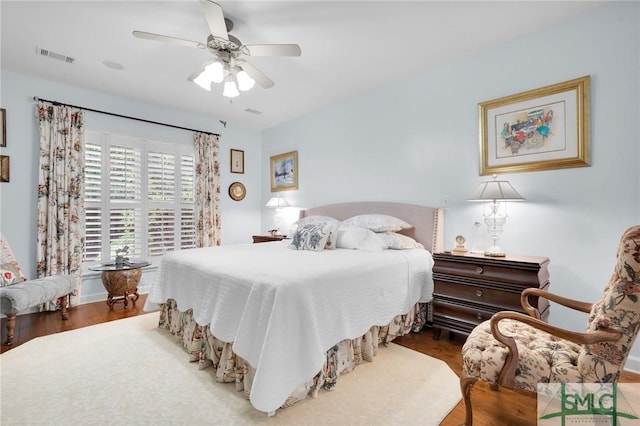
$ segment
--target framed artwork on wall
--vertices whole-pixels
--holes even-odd
[[[2,108],[0,108],[0,128],[1,126],[0,133],[0,147],[6,147],[6,109]]]
[[[240,201],[244,199],[246,195],[246,188],[243,183],[238,182],[234,182],[230,185],[229,190],[229,196],[235,201]]]
[[[244,174],[244,150],[232,149],[230,151],[230,169],[231,173],[235,173]]]
[[[275,192],[298,189],[298,163],[297,150],[270,157],[270,170],[271,192]]]
[[[0,155],[0,182],[10,182],[10,156]]]
[[[590,76],[580,78],[485,102],[479,103],[480,141],[480,175],[500,173],[536,171],[572,167],[589,166],[589,96]]]

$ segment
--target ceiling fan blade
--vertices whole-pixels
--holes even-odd
[[[167,36],[151,33],[140,31],[133,31],[132,34],[138,38],[164,42],[198,48],[204,49],[206,46],[199,42],[188,40]]]
[[[228,34],[222,8],[219,4],[209,0],[200,0],[200,3],[203,9],[212,36],[222,38],[228,41]]]
[[[250,56],[301,56],[301,48],[296,44],[252,44],[250,45],[245,45],[249,52]]]
[[[274,86],[274,82],[267,77],[260,71],[252,65],[245,61],[238,61],[238,63],[245,72],[262,87],[266,89]]]

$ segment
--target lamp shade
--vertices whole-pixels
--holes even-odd
[[[524,199],[513,187],[508,181],[502,181],[496,180],[497,175],[493,175],[493,180],[480,183],[472,193],[468,199],[468,201],[488,201],[492,200],[513,201],[520,201]]]
[[[236,75],[236,76],[238,83],[238,89],[241,91],[247,91],[254,87],[255,83],[255,82],[249,75],[246,71],[242,70],[240,70]]]
[[[236,84],[234,80],[231,76],[227,76],[225,79],[223,92],[223,96],[231,98],[236,97],[240,94],[237,88]]]
[[[204,89],[210,92],[212,83],[222,83],[224,76],[224,67],[221,61],[215,60],[210,60],[205,63],[202,68],[188,78]]]
[[[279,197],[273,197],[267,202],[266,207],[274,208],[287,207],[289,207],[290,206],[286,199]]]

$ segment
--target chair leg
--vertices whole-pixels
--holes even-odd
[[[67,296],[63,296],[58,299],[58,303],[60,304],[61,308],[61,314],[62,320],[68,320],[67,307]]]
[[[463,372],[460,378],[460,386],[463,399],[465,406],[465,422],[462,426],[472,426],[473,422],[472,408],[471,401],[470,393],[473,386],[478,379],[477,377],[472,377],[467,375],[467,373]]]
[[[6,315],[7,319],[7,339],[5,343],[5,345],[11,345],[13,341],[16,318],[16,313],[10,313]]]

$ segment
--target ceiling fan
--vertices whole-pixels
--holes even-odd
[[[242,58],[242,56],[301,56],[301,48],[296,44],[258,44],[244,45],[235,37],[229,33],[233,28],[233,22],[224,17],[222,8],[219,4],[209,0],[199,0],[211,33],[207,38],[206,43],[199,42],[141,31],[133,31],[133,35],[139,38],[166,42],[201,49],[208,49],[215,57],[202,64],[187,78],[207,90],[211,90],[211,83],[224,83],[223,95],[227,97],[234,97],[239,95],[238,89],[243,91],[251,89],[256,81],[262,88],[269,88],[273,86],[274,82],[252,65]]]

